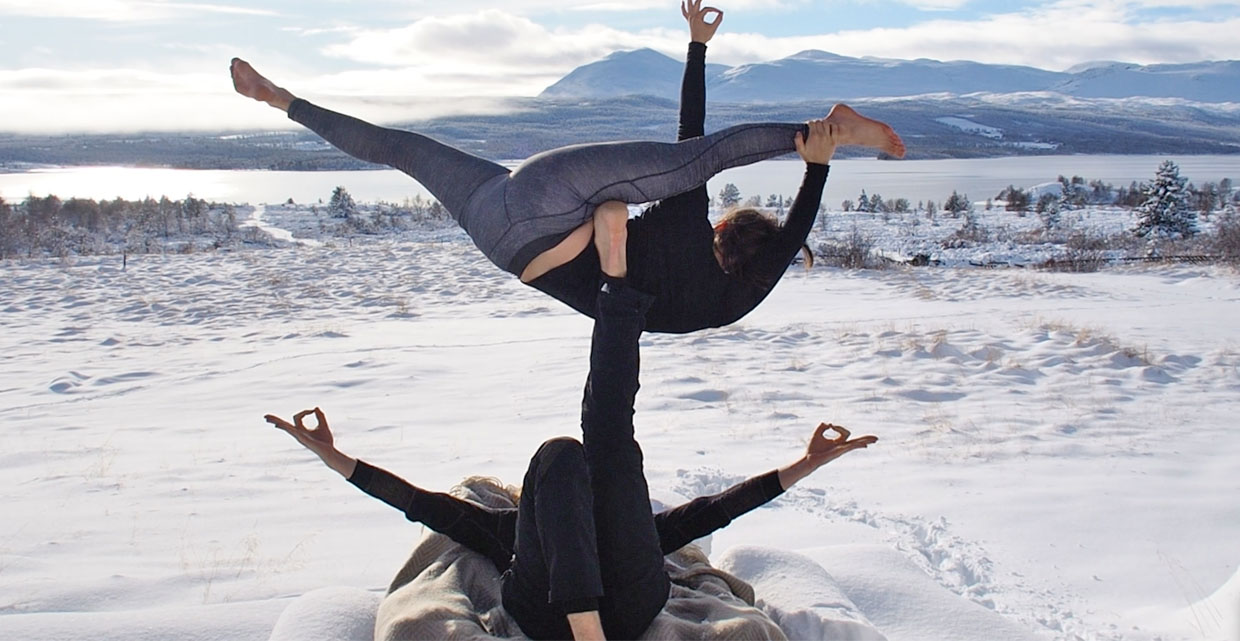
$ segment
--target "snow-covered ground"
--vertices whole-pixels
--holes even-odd
[[[828,465],[781,498],[713,536],[712,558],[753,581],[769,606],[826,617],[842,609],[890,640],[1103,639],[1240,639],[1240,474],[1240,436],[1234,428],[1240,397],[1240,277],[1233,268],[1150,266],[1082,274],[938,267],[851,272],[821,267],[792,270],[765,304],[734,326],[684,336],[646,335],[637,421],[654,498],[674,503],[790,461],[822,419],[880,436],[878,445]],[[444,228],[392,239],[322,239],[321,245],[187,255],[112,257],[0,263],[0,487],[5,487],[0,533],[0,639],[264,639],[333,603],[340,638],[365,638],[375,602],[422,532],[398,513],[360,494],[260,417],[323,406],[344,449],[437,490],[480,472],[516,483],[540,441],[576,431],[590,322],[491,266],[456,230]],[[857,224],[887,250],[907,254],[963,221],[830,217],[832,234]],[[304,208],[269,206],[258,212],[264,224],[311,236],[320,226]],[[956,264],[1009,250],[992,242],[943,257]],[[795,636],[813,634],[812,617],[789,617]],[[1125,228],[1117,213],[1099,210],[1079,215]]]

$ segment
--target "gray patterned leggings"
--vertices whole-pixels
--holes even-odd
[[[805,125],[774,123],[737,125],[705,136],[674,143],[644,142],[615,142],[567,146],[534,155],[513,170],[446,145],[417,133],[380,127],[297,99],[290,105],[287,115],[341,150],[361,160],[391,166],[414,178],[440,201],[481,250],[495,265],[518,276],[532,259],[556,245],[573,230],[592,218],[595,207],[611,199],[636,204],[666,198],[703,185],[718,172],[795,151],[794,136],[797,131],[807,134]]]

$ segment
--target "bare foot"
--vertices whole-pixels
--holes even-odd
[[[878,149],[897,158],[902,158],[905,154],[905,144],[890,126],[884,123],[861,115],[845,104],[836,104],[824,120],[838,126],[837,143],[843,145],[859,145]]]
[[[605,274],[622,279],[627,273],[627,260],[626,253],[628,208],[624,203],[617,201],[608,201],[596,208],[594,216],[594,242],[600,256],[600,267]]]
[[[249,63],[239,58],[232,58],[230,70],[235,90],[242,95],[268,104],[273,107],[287,111],[289,104],[296,98],[290,92],[276,85],[253,69]]]

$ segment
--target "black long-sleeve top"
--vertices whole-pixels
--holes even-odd
[[[724,273],[714,255],[714,230],[707,217],[710,199],[705,186],[657,202],[629,221],[627,247],[628,281],[634,288],[656,296],[646,318],[646,332],[685,333],[734,323],[758,305],[774,287],[804,243],[816,217],[830,167],[808,162],[803,181],[779,236],[764,246],[746,265],[746,279]],[[593,318],[595,294],[600,277],[599,256],[592,242],[578,256],[528,284]],[[682,86],[678,140],[704,135],[705,101],[705,43],[690,43]]]
[[[443,493],[431,492],[415,486],[387,471],[358,460],[355,470],[348,480],[361,490],[403,512],[408,520],[420,523],[489,558],[501,573],[510,566],[514,550],[517,508],[494,508],[483,506]],[[750,478],[720,493],[697,498],[680,506],[655,514],[655,524],[662,553],[668,554],[729,524],[734,519],[768,502],[783,493],[776,470]]]

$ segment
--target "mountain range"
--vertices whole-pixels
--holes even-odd
[[[776,61],[733,66],[707,64],[707,132],[743,122],[778,121],[795,122],[823,116],[835,101],[846,101],[864,113],[890,123],[906,141],[909,158],[958,158],[1042,154],[1240,154],[1240,60],[1147,66],[1116,62],[1092,63],[1061,72],[1019,66],[925,60],[850,58],[820,51],[806,51]],[[520,159],[550,148],[582,142],[632,139],[674,140],[683,62],[648,49],[616,53],[575,69],[534,98],[509,98],[502,113],[472,113],[396,123],[490,159]],[[373,168],[334,149],[310,132],[236,132],[39,136],[0,134],[0,166],[111,164],[137,164],[194,168],[315,170]],[[842,148],[837,156],[868,154],[868,150]]]
[[[1240,102],[1240,61],[1213,61],[1182,64],[1141,65],[1121,62],[1094,62],[1059,72],[1024,66],[987,64],[968,61],[905,60],[849,57],[810,49],[779,60],[734,66],[711,64],[707,66],[708,97],[715,102],[751,103],[917,96],[925,94],[1015,93],[1048,92],[1079,98],[1169,98],[1208,103]],[[542,92],[541,98],[600,98],[639,94],[676,99],[684,63],[649,49],[613,53],[603,59],[577,68]]]

